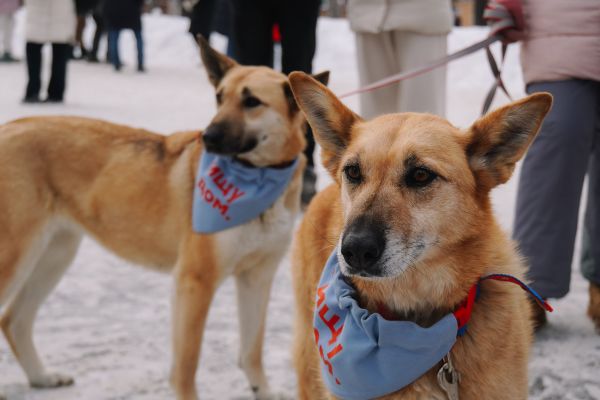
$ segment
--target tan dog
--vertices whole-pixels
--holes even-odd
[[[213,50],[203,40],[201,44],[203,61],[217,93],[218,111],[201,139],[199,132],[178,133],[168,137],[141,130],[91,119],[64,117],[25,118],[0,126],[0,306],[6,305],[0,326],[33,387],[54,387],[72,383],[71,377],[46,372],[32,341],[32,326],[37,309],[59,280],[73,259],[83,234],[89,234],[114,253],[133,262],[174,274],[176,287],[174,307],[172,384],[179,399],[196,399],[195,378],[205,321],[212,297],[220,283],[229,275],[235,275],[238,293],[241,334],[240,363],[257,398],[266,399],[271,397],[262,364],[262,347],[266,309],[273,275],[288,246],[299,203],[302,176],[305,120],[294,101],[286,76],[265,67],[243,67]],[[234,155],[242,162],[256,167],[281,166],[301,157],[291,182],[273,206],[251,222],[211,235],[194,234],[191,227],[192,198],[196,169],[203,146],[213,152]]]
[[[317,285],[327,259],[336,246],[341,272],[350,278],[358,293],[361,306],[374,313],[382,304],[399,319],[410,320],[427,327],[455,309],[480,277],[492,273],[512,274],[522,279],[525,269],[514,245],[494,219],[489,190],[509,179],[518,161],[531,143],[553,101],[549,94],[537,94],[499,109],[476,121],[470,129],[462,132],[440,117],[414,113],[384,115],[366,122],[348,109],[327,89],[304,74],[295,73],[290,76],[292,89],[322,148],[323,163],[337,182],[318,195],[308,209],[295,241],[293,271],[296,296],[295,364],[297,369],[300,399],[321,399],[330,397],[320,376],[320,359],[314,342],[313,317]],[[460,399],[527,399],[527,365],[532,333],[529,303],[524,292],[515,285],[503,282],[484,281],[465,336],[458,338],[450,353],[460,376]],[[407,387],[386,397],[392,399],[447,399],[436,378],[441,362]]]

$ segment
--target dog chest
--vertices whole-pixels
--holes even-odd
[[[261,215],[247,223],[233,228],[222,231],[216,234],[218,257],[222,267],[233,272],[234,268],[243,267],[244,261],[255,256],[262,258],[267,258],[271,255],[284,253],[290,243],[296,212],[285,207],[284,202],[285,194],[276,201],[274,205]]]

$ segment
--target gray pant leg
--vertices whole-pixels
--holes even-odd
[[[579,80],[568,80],[530,84],[528,88],[529,93],[544,91],[549,92],[555,97],[553,107],[543,124],[540,132],[528,152],[522,166],[518,189],[515,220],[513,236],[530,267],[529,275],[534,289],[542,296],[556,298],[566,295],[569,289],[572,258],[577,226],[578,213],[582,187],[593,142],[595,108],[594,103],[594,82]]]
[[[600,82],[596,82],[596,93],[595,104],[596,108],[595,121],[595,133],[593,147],[593,151],[588,168],[588,194],[582,241],[581,270],[584,277],[593,282],[600,284],[600,212],[597,207],[600,206]]]

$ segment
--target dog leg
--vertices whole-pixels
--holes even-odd
[[[15,355],[26,374],[32,387],[55,387],[73,384],[73,379],[67,376],[46,372],[36,350],[32,337],[33,323],[39,307],[58,282],[71,262],[75,255],[81,239],[81,235],[65,230],[61,230],[53,235],[30,275],[25,282],[8,308],[0,323],[7,339]]]
[[[244,270],[236,275],[236,283],[238,298],[238,313],[240,328],[240,350],[239,365],[245,373],[256,399],[263,400],[274,398],[270,391],[262,363],[262,354],[267,308],[272,283],[280,257],[274,257],[264,262],[259,266]]]
[[[209,241],[205,236],[200,239],[195,235],[187,241],[190,243],[180,259],[176,268],[175,292],[173,306],[173,339],[174,357],[171,375],[171,384],[178,400],[193,400],[197,399],[195,380],[206,319],[213,296],[219,281],[219,276],[216,265],[215,258],[211,256],[211,249],[209,245],[194,244],[203,240]]]

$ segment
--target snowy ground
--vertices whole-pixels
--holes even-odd
[[[0,390],[11,399],[172,399],[168,383],[170,356],[170,300],[172,286],[170,277],[140,269],[110,254],[90,240],[85,240],[72,267],[40,312],[35,331],[36,340],[45,361],[51,369],[74,374],[76,386],[54,390],[34,390],[29,388],[4,339],[0,338]],[[19,102],[24,93],[26,74],[24,64],[0,65],[0,123],[26,115],[67,114],[97,117],[167,133],[182,129],[206,127],[214,111],[213,93],[202,69],[194,43],[186,32],[186,21],[180,18],[151,16],[144,19],[148,73],[141,75],[134,72],[133,37],[125,33],[121,46],[127,68],[119,75],[106,66],[74,62],[70,64],[66,105],[23,106]],[[530,369],[530,393],[532,399],[600,399],[600,337],[594,334],[591,322],[584,315],[587,304],[587,285],[574,270],[571,294],[564,299],[552,302],[557,311],[550,316],[550,326],[536,338]],[[228,280],[219,291],[210,313],[197,380],[201,397],[205,399],[240,399],[251,398],[243,373],[235,366],[238,340],[234,285]],[[288,260],[280,266],[273,291],[266,336],[265,363],[273,388],[293,399],[296,384],[291,364],[292,295]],[[484,56],[480,53],[456,62],[449,67],[448,117],[454,123],[465,128],[477,117],[486,92],[492,80]],[[339,94],[358,85],[352,36],[345,21],[320,20],[318,36],[319,42],[315,70],[331,69],[331,88]],[[495,191],[495,205],[498,216],[508,231],[511,227],[515,193],[515,179]],[[516,98],[523,95],[517,48],[509,49],[504,78]],[[450,50],[455,50],[484,37],[485,29],[456,29],[450,36]],[[23,48],[23,23],[21,14],[15,43],[17,51]],[[214,44],[220,48],[225,46],[223,38],[215,37]],[[350,97],[346,104],[356,109],[358,100]],[[327,177],[321,172],[319,186],[326,185]],[[499,96],[497,105],[506,102],[506,98]]]

